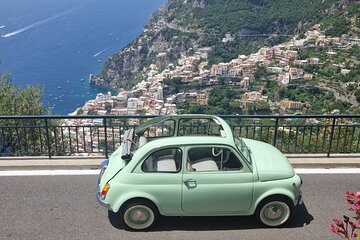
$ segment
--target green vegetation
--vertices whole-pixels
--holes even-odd
[[[237,33],[241,30],[250,30],[265,33],[292,33],[300,21],[305,20],[311,21],[315,18],[325,15],[324,10],[332,6],[336,1],[306,0],[301,2],[294,0],[287,1],[275,0],[206,0],[201,2],[205,3],[205,8],[196,8],[196,12],[192,7],[199,0],[189,0],[185,5],[183,1],[171,1],[169,9],[173,9],[172,19],[183,20],[186,26],[190,25],[196,28],[200,28],[213,33],[225,34],[226,33]],[[182,15],[189,12],[193,12],[193,15]]]
[[[240,106],[240,102],[236,101],[240,97],[238,92],[230,88],[222,88],[218,87],[213,89],[210,93],[208,101],[208,105],[204,106],[195,104],[196,103],[185,102],[177,105],[179,109],[184,109],[184,113],[210,114],[221,115],[227,114],[231,114],[235,115],[238,114],[242,114],[242,110]]]
[[[255,112],[259,114],[265,114],[263,115],[269,114],[271,113],[270,106],[267,102],[263,101],[259,101],[261,102],[256,103],[255,108]]]
[[[0,74],[0,115],[42,115],[47,113],[41,101],[43,93],[43,89],[38,86],[28,86],[24,89],[15,86],[12,82],[9,74]]]
[[[356,93],[354,94],[356,98],[357,102],[359,102],[360,104],[360,89],[358,89],[354,92]]]
[[[63,148],[67,147],[67,143],[61,142],[55,135],[59,136],[59,132],[50,126],[59,125],[56,121],[31,119],[23,118],[25,119],[0,119],[0,124],[2,131],[0,141],[0,156],[19,155],[27,155],[28,151],[34,154],[39,154],[48,151],[45,141],[47,135],[50,145],[57,144],[60,146],[56,150],[56,154],[61,154]],[[11,80],[10,75],[5,73],[0,75],[0,115],[5,116],[14,116],[41,115],[50,114],[50,111],[45,108],[41,101],[43,94],[43,89],[38,86],[27,86],[25,89],[15,86]],[[44,127],[46,124],[51,128],[47,133]],[[55,150],[51,149],[53,155]]]
[[[258,65],[255,71],[254,76],[255,80],[266,80],[268,76],[270,76],[272,73],[267,70],[266,67],[262,66],[263,65]]]
[[[342,9],[342,7],[338,7],[338,11],[334,11],[323,19],[321,22],[322,29],[325,30],[325,34],[331,36],[335,36],[339,37],[343,34],[354,35],[360,36],[359,32],[355,28],[359,28],[360,24],[359,20],[360,8],[360,4],[356,3],[350,3],[348,7]]]
[[[177,0],[171,0],[169,6],[169,10],[166,14],[166,20],[169,22],[175,22],[180,26],[191,29],[200,29],[201,34],[200,43],[201,46],[215,46],[209,56],[209,63],[211,64],[228,61],[240,54],[248,54],[257,50],[260,46],[267,45],[271,46],[283,42],[288,38],[287,36],[306,29],[319,19],[327,15],[325,11],[339,1],[333,0],[328,1],[314,0],[297,1],[295,0],[286,1],[278,0],[202,0],[203,8],[198,7],[200,0],[189,0],[185,2]],[[221,39],[228,33],[235,37],[235,42],[222,43]]]
[[[339,38],[342,34],[346,34],[350,29],[349,24],[350,22],[343,16],[339,16],[337,17],[331,21],[332,23],[332,24],[325,32],[326,35],[334,36],[338,36]]]
[[[359,62],[360,58],[360,47],[355,45],[353,47],[347,50],[336,50],[336,55],[331,57],[326,53],[333,50],[329,47],[311,48],[305,49],[299,52],[300,59],[306,59],[311,57],[315,57],[319,58],[321,64],[317,65],[312,65],[310,64],[302,66],[305,72],[312,73],[317,76],[313,79],[314,85],[322,84],[328,86],[344,96],[348,96],[355,95],[356,97],[357,84],[360,80],[360,66]],[[311,112],[321,111],[321,109],[326,109],[323,103],[326,102],[330,108],[341,110],[343,112],[356,111],[356,109],[350,109],[349,104],[337,102],[332,98],[325,97],[322,93],[312,93],[318,98],[311,100],[311,96],[306,100],[303,98],[303,94],[292,96],[292,98],[300,101],[310,101],[311,107]],[[351,71],[346,74],[341,72],[342,68]],[[302,81],[302,84],[311,84],[306,81]]]

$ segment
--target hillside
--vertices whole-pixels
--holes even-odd
[[[273,0],[169,0],[161,9],[150,17],[149,23],[139,37],[132,42],[120,52],[113,55],[106,62],[103,69],[99,75],[94,75],[91,79],[91,83],[118,88],[132,86],[145,78],[151,64],[155,64],[158,70],[164,69],[171,63],[176,63],[182,53],[201,47],[213,47],[209,54],[209,65],[220,62],[231,60],[241,54],[248,54],[265,45],[270,46],[283,42],[295,34],[301,33],[315,23],[325,19],[331,24],[331,16],[340,17],[336,15],[357,1],[318,0],[290,1]],[[227,34],[231,41],[223,42]]]

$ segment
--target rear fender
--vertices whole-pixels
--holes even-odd
[[[161,212],[158,206],[159,206],[158,202],[155,197],[149,194],[147,194],[143,192],[131,192],[129,193],[121,196],[115,200],[115,203],[112,207],[111,205],[111,210],[114,212],[118,212],[119,210],[123,205],[123,204],[129,200],[137,198],[143,198],[148,200],[154,203],[160,212],[161,214]]]

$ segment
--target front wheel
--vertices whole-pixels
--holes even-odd
[[[149,203],[140,201],[141,202],[134,202],[129,204],[124,207],[122,211],[122,215],[123,221],[126,226],[127,227],[133,230],[143,230],[149,228],[155,224],[158,215],[156,207]]]
[[[291,213],[291,208],[289,204],[285,201],[281,200],[269,200],[267,201],[266,201],[260,205],[257,211],[256,216],[260,222],[267,226],[272,227],[276,227],[281,225],[287,222],[290,217]]]

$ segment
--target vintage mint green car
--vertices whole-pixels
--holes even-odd
[[[302,202],[302,194],[300,190],[302,179],[297,175],[285,156],[273,146],[262,142],[236,137],[227,123],[219,117],[206,115],[175,115],[155,118],[141,125],[137,128],[126,131],[121,147],[114,152],[109,159],[103,162],[96,187],[97,198],[102,205],[117,215],[126,228],[137,230],[147,229],[155,223],[159,215],[168,216],[200,216],[255,215],[261,223],[271,227],[280,226],[288,220],[294,207]]]

